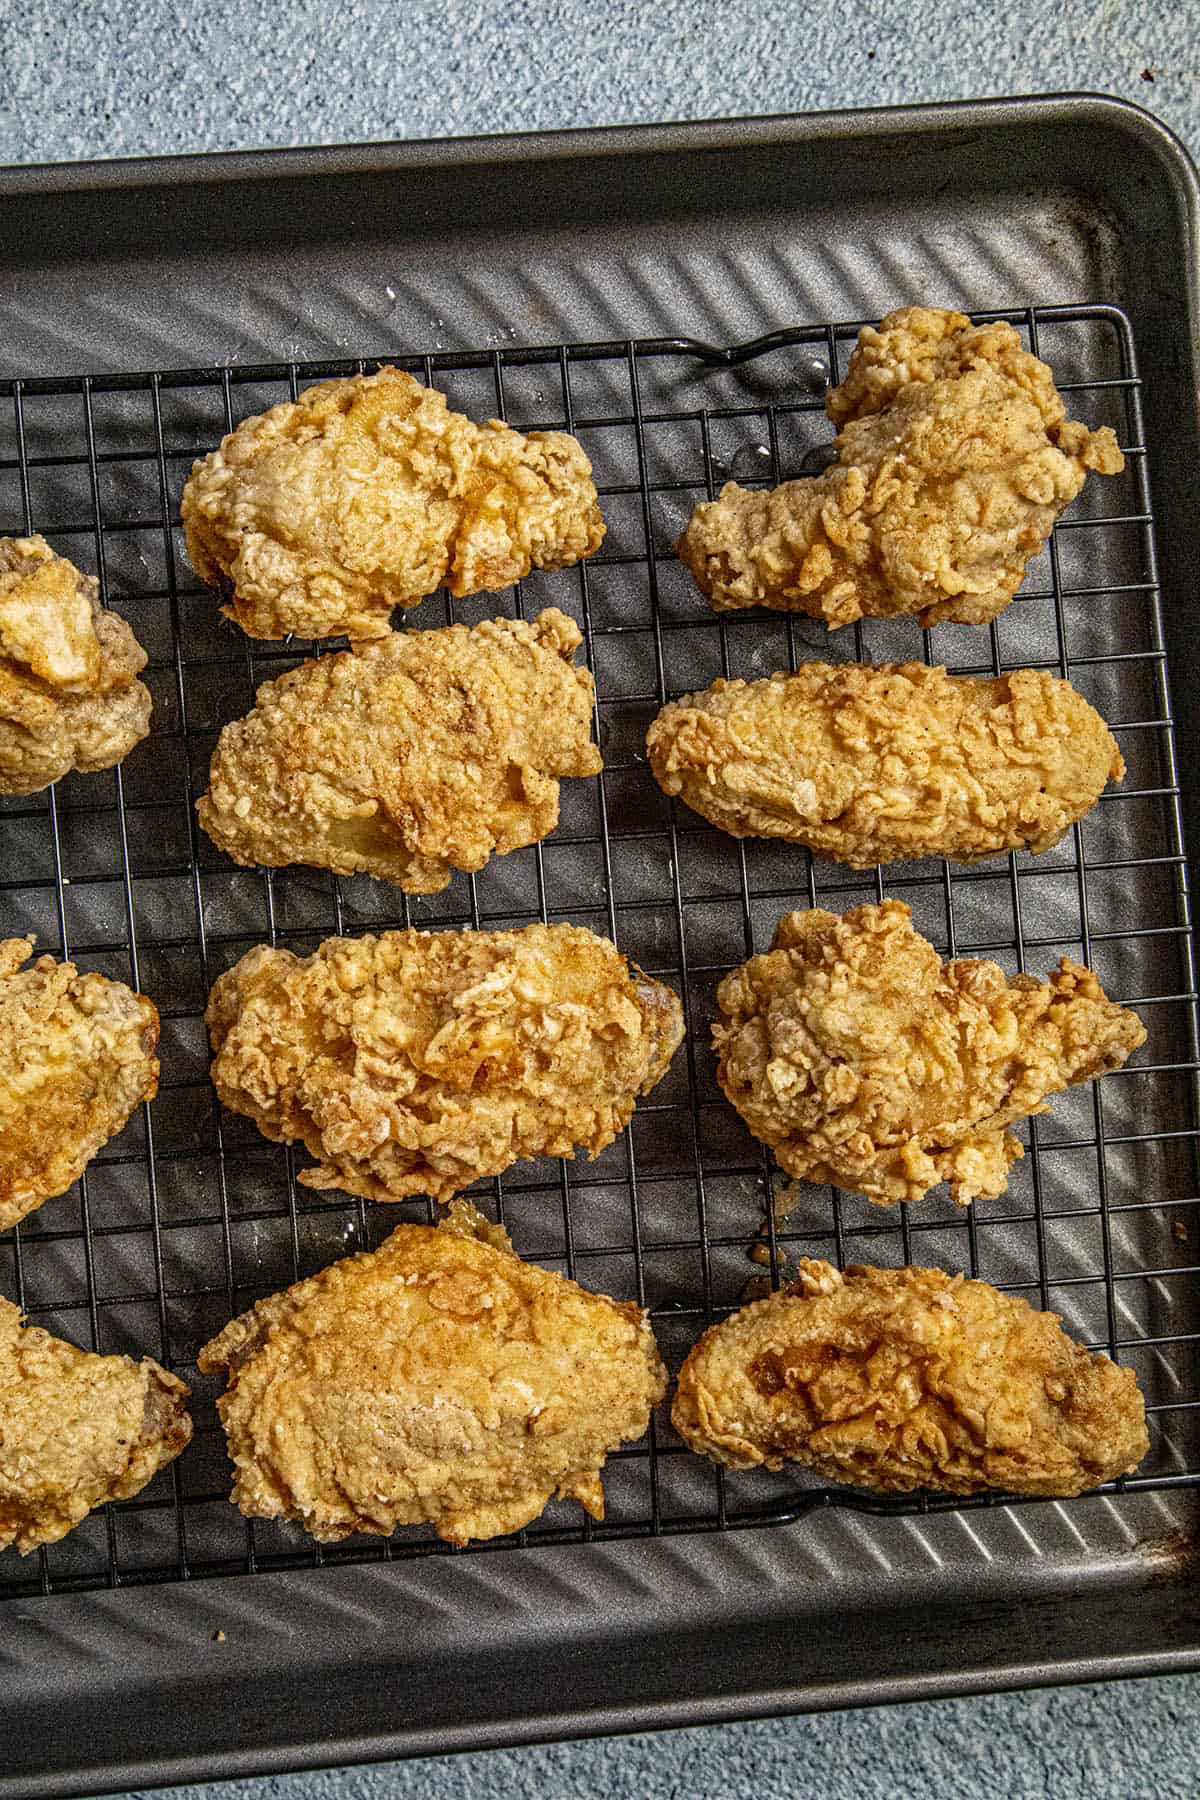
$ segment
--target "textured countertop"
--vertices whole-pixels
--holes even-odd
[[[80,4],[9,1],[0,42],[0,161],[27,162],[751,114],[1073,89],[1108,91],[1150,106],[1200,153],[1200,4],[1093,0],[916,7],[899,1],[661,0],[653,9],[625,0],[408,0],[345,0],[337,7],[311,0],[198,8],[173,0],[86,0]],[[789,1720],[177,1790],[189,1800],[385,1800],[459,1800],[496,1793],[518,1796],[775,1797],[976,1796],[1002,1789],[1012,1799],[1053,1793],[1055,1800],[1191,1800],[1200,1787],[1195,1727],[1200,1681],[1180,1678]]]
[[[176,0],[9,1],[0,47],[0,74],[11,109],[0,126],[0,158],[25,161],[445,135],[819,109],[1086,88],[1114,93],[1148,104],[1193,144],[1200,138],[1200,41],[1193,2],[1169,6],[1162,0],[1077,0],[913,6],[910,0],[660,0],[653,7],[622,0],[415,0],[396,6],[385,0],[277,0],[270,6],[214,4],[201,8]]]

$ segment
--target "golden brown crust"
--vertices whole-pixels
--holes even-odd
[[[98,583],[52,552],[42,537],[0,539],[0,794],[23,795],[42,790],[70,772],[95,772],[118,764],[149,731],[151,695],[137,677],[148,659],[124,619],[101,608]]]
[[[1124,464],[1112,431],[1068,421],[1050,369],[1023,348],[1014,329],[1004,322],[975,327],[960,313],[910,306],[861,331],[845,382],[827,396],[827,412],[840,431],[833,444],[838,462],[823,474],[758,492],[727,483],[716,501],[698,505],[678,545],[678,553],[718,610],[760,605],[808,614],[836,628],[868,615],[917,614],[923,627],[941,620],[980,624],[993,618],[1016,594],[1029,559],[1048,538],[1055,520],[1083,487],[1088,472],[1118,473]]]
[[[412,606],[444,584],[457,596],[505,588],[537,568],[556,570],[594,552],[605,534],[589,462],[576,438],[557,432],[518,433],[495,419],[481,426],[448,409],[445,397],[389,366],[373,375],[326,381],[238,426],[211,455],[195,464],[181,501],[188,554],[201,580],[230,593],[224,610],[255,638],[385,635],[395,606]]]
[[[805,1259],[793,1287],[740,1310],[704,1334],[682,1367],[671,1418],[692,1450],[733,1468],[801,1462],[825,1479],[881,1491],[907,1492],[922,1487],[963,1495],[992,1489],[1049,1496],[1073,1496],[1133,1470],[1149,1449],[1144,1406],[1133,1372],[1085,1350],[1062,1331],[1059,1319],[978,1281],[932,1269],[849,1267],[844,1276],[827,1263]]]
[[[1109,778],[1121,780],[1125,765],[1105,722],[1068,682],[1040,671],[1022,670],[995,678],[951,677],[943,667],[809,663],[795,672],[752,682],[716,680],[710,688],[665,706],[651,726],[646,742],[653,772],[663,790],[732,835],[785,838],[854,868],[937,855],[967,862],[1011,849],[1047,850],[1094,805]]]
[[[154,1360],[87,1353],[35,1327],[22,1327],[19,1308],[0,1297],[0,1550],[14,1544],[22,1554],[61,1539],[101,1503],[133,1497],[186,1447],[193,1425],[184,1403],[190,1390]]]
[[[660,1081],[683,1034],[682,1008],[671,989],[642,975],[607,941],[580,927],[535,925],[512,931],[392,931],[356,939],[331,938],[305,960],[264,946],[247,953],[212,989],[207,1016],[214,1054],[212,1077],[223,1104],[250,1117],[272,1140],[301,1141],[321,1163],[299,1177],[311,1187],[338,1187],[368,1198],[394,1201],[416,1193],[446,1200],[482,1176],[498,1174],[522,1157],[597,1154],[629,1121],[636,1099]]]
[[[798,1178],[859,1191],[880,1205],[919,1199],[944,1179],[956,1204],[1004,1192],[1010,1163],[1023,1153],[1006,1127],[1045,1108],[1046,1096],[1121,1066],[1147,1035],[1136,1015],[1108,1000],[1093,973],[1065,958],[1046,984],[1023,975],[1008,980],[995,962],[961,959],[944,965],[931,945],[912,928],[909,907],[892,899],[838,916],[817,908],[781,918],[771,951],[750,959],[721,981],[714,1034],[720,1086],[755,1135],[773,1148],[781,1167]]]
[[[122,1128],[137,1105],[155,1095],[160,1067],[155,1053],[159,1028],[158,1011],[146,997],[96,973],[80,974],[73,964],[44,956],[23,969],[32,953],[33,938],[0,940],[0,1198],[0,1229],[10,1228],[51,1197],[65,1193],[101,1147]]]
[[[604,1517],[600,1471],[610,1450],[643,1434],[667,1381],[646,1315],[519,1260],[500,1231],[457,1201],[445,1226],[402,1225],[372,1254],[352,1257],[258,1304],[202,1349],[198,1362],[205,1373],[228,1373],[229,1388],[218,1404],[237,1474],[232,1499],[248,1517],[297,1519],[318,1540],[334,1541],[356,1531],[388,1536],[398,1525],[430,1522],[442,1538],[458,1544],[515,1531],[536,1518],[554,1493],[577,1499],[594,1518]]]
[[[209,790],[198,803],[199,822],[221,848],[246,866],[306,863],[344,874],[364,871],[415,893],[437,892],[449,883],[452,869],[479,870],[490,857],[539,841],[558,824],[558,777],[598,774],[601,756],[590,740],[594,695],[591,673],[572,662],[582,634],[572,619],[550,608],[531,623],[502,619],[432,631],[395,633],[352,651],[308,662],[259,688],[253,712],[223,730],[212,760]]]

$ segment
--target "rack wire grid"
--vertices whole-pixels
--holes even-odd
[[[583,623],[605,773],[564,785],[558,831],[425,899],[364,877],[237,869],[198,832],[194,811],[218,729],[250,708],[255,686],[320,647],[253,642],[226,620],[187,566],[178,525],[179,494],[191,467],[233,424],[321,378],[377,368],[380,359],[7,381],[0,439],[0,524],[6,533],[37,531],[88,571],[149,651],[154,730],[118,769],[0,804],[0,928],[148,992],[162,1014],[162,1086],[73,1188],[0,1240],[0,1285],[35,1321],[88,1348],[155,1355],[192,1385],[196,1441],[135,1500],[105,1508],[33,1559],[0,1558],[0,1594],[11,1595],[450,1551],[423,1528],[321,1548],[292,1525],[244,1521],[233,1507],[212,1382],[195,1369],[198,1346],[252,1301],[434,1209],[427,1201],[388,1207],[296,1187],[296,1155],[220,1109],[209,1081],[203,1006],[215,976],[262,939],[307,953],[329,934],[397,926],[493,927],[564,918],[597,929],[683,996],[689,1032],[670,1073],[596,1162],[526,1162],[472,1191],[531,1259],[646,1307],[672,1371],[705,1326],[738,1304],[758,1275],[750,1250],[764,1241],[775,1283],[796,1255],[963,1269],[1061,1313],[1073,1334],[1135,1368],[1149,1405],[1152,1450],[1126,1489],[1200,1481],[1196,1008],[1186,871],[1137,368],[1129,320],[1111,305],[1001,312],[1052,365],[1074,416],[1114,426],[1127,456],[1124,476],[1090,482],[1005,612],[987,629],[874,619],[835,634],[799,615],[713,615],[671,549],[693,505],[732,475],[748,485],[816,472],[830,457],[823,391],[839,378],[861,321],[797,328],[727,351],[676,339],[390,356],[472,416],[575,431],[592,458],[609,530],[601,551],[584,565],[460,603],[439,595],[403,621],[415,629],[558,604]],[[890,894],[909,901],[917,924],[946,955],[984,955],[1042,975],[1065,952],[1092,964],[1112,996],[1140,1010],[1149,1041],[1122,1072],[1062,1095],[1022,1132],[1028,1146],[1004,1197],[960,1212],[941,1195],[889,1211],[831,1189],[796,1188],[788,1215],[776,1217],[770,1160],[717,1090],[708,1038],[717,981],[769,938],[781,912],[818,903],[840,910]],[[754,678],[808,659],[921,659],[969,673],[1032,665],[1069,676],[1113,725],[1130,773],[1055,850],[960,867],[933,860],[856,874],[784,843],[727,838],[660,793],[644,759],[644,730],[663,700],[729,674]],[[662,1407],[646,1439],[609,1459],[603,1525],[557,1501],[524,1533],[472,1549],[713,1530],[793,1519],[818,1503],[900,1514],[996,1502],[878,1497],[818,1486],[802,1472],[731,1474],[687,1453]]]

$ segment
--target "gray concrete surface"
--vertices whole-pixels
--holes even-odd
[[[913,6],[912,1],[662,0],[652,7],[625,0],[450,0],[445,4],[358,0],[194,7],[177,0],[8,0],[0,33],[0,160],[14,162],[523,129],[807,109],[1084,88],[1112,92],[1151,106],[1197,151],[1200,146],[1200,5],[1104,0]],[[1171,1679],[862,1712],[175,1790],[179,1800],[473,1800],[482,1796],[642,1796],[649,1800],[806,1795],[825,1800],[1004,1794],[1007,1800],[1190,1800],[1200,1789],[1195,1723],[1200,1683]]]
[[[849,106],[1087,87],[1146,101],[1182,133],[1200,134],[1200,32],[1188,29],[1190,7],[1157,0],[1010,0],[1004,7],[977,0],[918,6],[907,0],[659,0],[406,0],[275,0],[275,5],[187,4],[185,0],[7,0],[0,66],[12,96],[10,118],[0,130],[0,155],[18,161],[510,130]]]

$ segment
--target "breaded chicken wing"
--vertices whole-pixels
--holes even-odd
[[[431,1522],[442,1539],[459,1544],[516,1531],[537,1517],[553,1495],[576,1499],[594,1519],[604,1517],[601,1467],[609,1450],[644,1433],[667,1378],[643,1310],[587,1292],[562,1276],[528,1265],[515,1255],[505,1234],[460,1201],[440,1228],[403,1224],[372,1254],[355,1256],[260,1302],[200,1351],[203,1372],[228,1372],[229,1391],[217,1402],[237,1474],[232,1499],[248,1517],[296,1519],[318,1540],[334,1541],[356,1531],[388,1536],[400,1524]]]
[[[201,579],[226,595],[225,612],[256,638],[386,635],[394,607],[411,607],[444,583],[455,596],[502,589],[539,568],[553,571],[595,552],[605,534],[589,462],[576,438],[560,432],[518,433],[495,419],[480,426],[448,408],[445,396],[388,366],[373,375],[327,381],[239,425],[210,456],[196,463],[181,499],[187,554]]]
[[[721,981],[713,1033],[720,1085],[753,1134],[772,1147],[781,1166],[794,1177],[860,1192],[879,1205],[918,1199],[944,1180],[956,1204],[1001,1194],[1022,1147],[1006,1128],[1024,1117],[1046,1111],[1046,1096],[1121,1066],[1147,1035],[1136,1015],[1108,1000],[1092,972],[1066,959],[1045,984],[1023,974],[1009,980],[993,961],[960,959],[943,965],[934,948],[912,928],[909,907],[892,899],[838,916],[818,908],[782,917],[770,952],[753,957]]]
[[[136,678],[148,659],[124,619],[101,608],[98,583],[52,552],[42,536],[0,539],[0,795],[24,795],[40,791],[72,771],[93,772],[117,765],[149,731],[151,695]]]
[[[62,1538],[100,1504],[134,1496],[183,1450],[192,1437],[192,1422],[184,1404],[189,1392],[184,1383],[149,1358],[135,1364],[128,1356],[87,1353],[39,1328],[22,1326],[20,1309],[0,1297],[0,1551],[14,1544],[22,1554]]]
[[[1097,802],[1107,780],[1123,778],[1124,761],[1102,718],[1066,680],[1028,669],[993,678],[953,677],[942,667],[815,663],[754,682],[717,680],[709,689],[665,706],[649,729],[647,747],[653,771],[662,789],[732,835],[783,838],[806,845],[816,854],[859,867],[936,855],[967,862],[1013,849],[1047,850]]]
[[[1047,540],[1057,517],[1082,489],[1089,471],[1116,474],[1124,465],[1113,431],[1068,421],[1049,366],[1024,349],[1014,328],[1003,322],[974,327],[962,313],[910,306],[861,331],[845,381],[827,395],[827,412],[838,428],[835,465],[817,477],[788,481],[768,492],[725,484],[718,500],[698,505],[676,548],[717,610],[761,606],[806,613],[835,629],[867,615],[917,614],[925,628],[941,620],[984,624],[1002,610],[1020,587],[1028,560]]]
[[[995,1489],[1046,1496],[1073,1496],[1133,1470],[1149,1450],[1144,1404],[1133,1373],[1068,1338],[1057,1317],[983,1283],[933,1269],[852,1267],[843,1275],[826,1262],[805,1259],[791,1288],[745,1307],[708,1331],[689,1354],[681,1370],[671,1418],[692,1450],[735,1469],[800,1461],[826,1480],[892,1493],[927,1488],[960,1495]]]
[[[300,1174],[300,1181],[385,1201],[422,1193],[444,1201],[482,1176],[496,1175],[521,1158],[600,1152],[629,1121],[637,1097],[659,1082],[683,1036],[682,1008],[671,989],[646,977],[607,941],[582,928],[537,924],[511,931],[391,931],[355,939],[331,938],[307,959],[261,946],[246,954],[213,988],[206,1014],[215,1058],[211,1073],[222,1103],[251,1118],[271,1140],[303,1142],[320,1164]]]
[[[73,964],[44,956],[24,969],[33,951],[33,937],[0,941],[0,1230],[13,1226],[48,1199],[63,1193],[77,1180],[98,1150],[124,1126],[136,1106],[156,1094],[160,1066],[155,1054],[159,1028],[158,1011],[146,997],[97,973],[80,974]]]
[[[452,869],[479,870],[489,857],[537,842],[558,824],[558,777],[596,775],[603,765],[590,736],[594,696],[591,674],[571,660],[582,636],[576,623],[554,608],[531,623],[502,619],[432,631],[396,633],[341,654],[309,662],[260,687],[253,712],[223,730],[212,761],[209,790],[197,804],[200,822],[213,841],[242,864],[276,866],[302,862],[346,874],[362,871],[396,883],[410,893],[435,893],[449,884]]]

